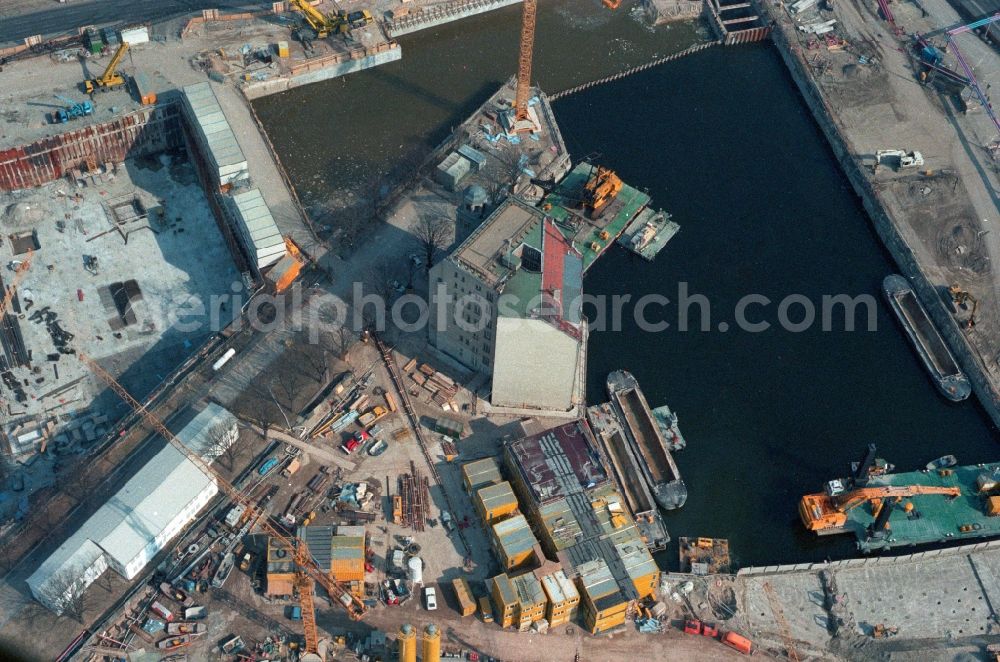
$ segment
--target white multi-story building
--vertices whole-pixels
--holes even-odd
[[[166,444],[74,533],[40,565],[26,582],[37,600],[56,613],[62,613],[69,599],[83,591],[109,568],[127,580],[133,579],[209,502],[218,492],[218,485],[175,447]],[[211,459],[235,441],[238,432],[235,417],[221,406],[209,404],[177,432],[177,438],[204,458]]]
[[[502,203],[452,254],[429,271],[433,311],[430,317],[430,343],[469,368],[492,377],[491,404],[498,408],[542,410],[549,413],[572,412],[582,402],[583,375],[587,329],[580,313],[583,258],[557,226],[542,211],[512,196]]]

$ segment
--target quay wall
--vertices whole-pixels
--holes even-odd
[[[522,0],[456,0],[444,5],[439,5],[393,19],[385,22],[386,32],[393,38],[451,22],[515,4]]]
[[[816,572],[827,569],[833,570],[869,566],[880,566],[904,563],[918,562],[924,560],[952,556],[961,556],[1000,549],[1000,539],[942,549],[897,556],[875,556],[816,563],[788,564],[768,566],[752,566],[739,569],[735,574],[739,577],[758,576],[802,572]]]
[[[149,155],[183,146],[179,110],[175,104],[169,103],[127,114],[108,122],[72,130],[28,144],[0,151],[0,192],[35,187],[58,179],[74,169],[87,169],[88,161],[100,165],[108,162],[121,164],[125,159]]]
[[[298,72],[294,72],[288,76],[274,78],[262,81],[253,81],[242,86],[242,91],[246,98],[252,100],[305,85],[335,78],[399,60],[402,56],[402,50],[397,43],[393,42],[386,45],[385,49],[367,53],[358,57],[339,61],[323,61],[309,62]]]
[[[809,74],[809,68],[796,44],[791,43],[779,16],[780,10],[758,0],[751,0],[756,10],[774,24],[771,37],[801,94],[827,139],[840,165],[863,204],[881,240],[897,264],[901,273],[907,276],[960,365],[967,375],[980,402],[995,424],[1000,426],[1000,395],[992,382],[984,361],[955,320],[938,293],[937,287],[931,282],[911,247],[919,241],[909,230],[896,222],[883,203],[871,177],[863,170],[854,150],[835,122],[833,110]]]

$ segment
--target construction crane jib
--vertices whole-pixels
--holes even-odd
[[[530,119],[528,109],[528,103],[530,96],[533,51],[536,23],[537,0],[524,0],[523,4],[518,73],[515,103],[515,129],[519,131],[530,130],[533,125]]]

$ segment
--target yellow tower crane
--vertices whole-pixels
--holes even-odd
[[[367,609],[361,601],[319,568],[309,552],[306,543],[276,527],[256,503],[230,483],[204,459],[174,436],[166,426],[95,361],[80,351],[77,356],[85,365],[132,408],[149,425],[192,462],[207,476],[215,481],[220,489],[236,503],[243,506],[251,519],[255,519],[267,534],[292,553],[295,563],[296,578],[295,583],[299,593],[305,642],[304,653],[317,656],[319,638],[316,622],[312,588],[313,582],[319,583],[327,592],[331,599],[344,607],[352,620],[361,620]]]

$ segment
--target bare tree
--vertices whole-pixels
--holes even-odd
[[[49,582],[48,593],[61,608],[61,614],[69,617],[82,624],[86,606],[86,591],[79,581],[69,572],[63,572],[52,577]]]
[[[341,360],[345,360],[349,349],[357,339],[346,324],[343,324],[334,330],[325,332],[320,337],[320,344],[325,350],[333,353],[335,357]]]
[[[240,445],[231,436],[231,428],[223,424],[218,424],[210,429],[206,434],[210,447],[211,454],[219,458],[224,467],[230,471],[234,468],[236,459],[240,454]]]
[[[97,477],[93,475],[91,465],[79,466],[76,471],[72,471],[63,481],[64,491],[68,494],[75,497],[78,501],[82,501],[88,497],[98,481]]]
[[[388,304],[400,283],[399,280],[401,276],[399,262],[387,258],[369,266],[366,270],[364,285],[366,291],[377,294]]]
[[[450,243],[453,230],[453,223],[451,219],[440,215],[426,215],[421,217],[413,228],[413,233],[416,241],[423,252],[425,260],[425,267],[429,271],[433,263],[436,252],[445,249]]]
[[[521,153],[512,145],[506,144],[491,152],[490,157],[478,174],[480,179],[489,197],[489,204],[497,204],[509,194],[522,171]]]

